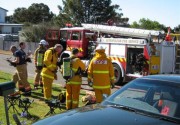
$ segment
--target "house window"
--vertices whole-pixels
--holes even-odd
[[[17,33],[23,28],[20,27],[12,27],[12,33]]]
[[[0,13],[0,22],[2,22],[2,15]]]

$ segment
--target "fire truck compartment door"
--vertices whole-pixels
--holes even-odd
[[[171,45],[163,45],[161,46],[161,50],[160,59],[161,57],[160,61],[161,59],[160,64],[160,73],[165,73],[169,74],[167,73],[172,73],[174,72],[175,64],[175,46]]]

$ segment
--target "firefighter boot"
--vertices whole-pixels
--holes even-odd
[[[25,91],[23,95],[26,96],[31,96],[31,87],[29,86],[28,85],[25,89]]]
[[[38,89],[38,85],[36,83],[34,86],[35,91],[36,90]]]

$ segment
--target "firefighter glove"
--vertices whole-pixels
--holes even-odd
[[[43,67],[41,66],[36,66],[36,70],[42,70]]]
[[[112,82],[111,84],[111,88],[112,90],[115,86]]]
[[[27,57],[25,61],[31,63],[32,63],[31,57],[30,59],[28,56],[28,59]]]
[[[17,64],[14,62],[10,62],[10,66],[12,66],[16,67]]]

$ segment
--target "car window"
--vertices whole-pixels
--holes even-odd
[[[71,37],[71,32],[68,32],[68,38],[70,41]]]
[[[66,40],[67,38],[67,30],[61,30],[60,33],[60,37],[62,40]]]
[[[175,117],[180,118],[180,87],[173,84],[171,84],[163,82],[148,80],[134,80],[134,81],[124,87],[123,87],[117,92],[116,92],[106,100],[112,104],[126,106],[140,110],[158,114],[167,116],[171,117]]]
[[[72,39],[70,40],[80,40],[81,39],[81,35],[80,32],[76,31],[73,31],[72,34]]]
[[[141,89],[129,88],[127,89],[120,94],[114,98],[114,102],[118,102],[120,100],[118,99],[125,98],[131,98],[139,100],[143,100],[144,99],[147,92],[147,90]]]

